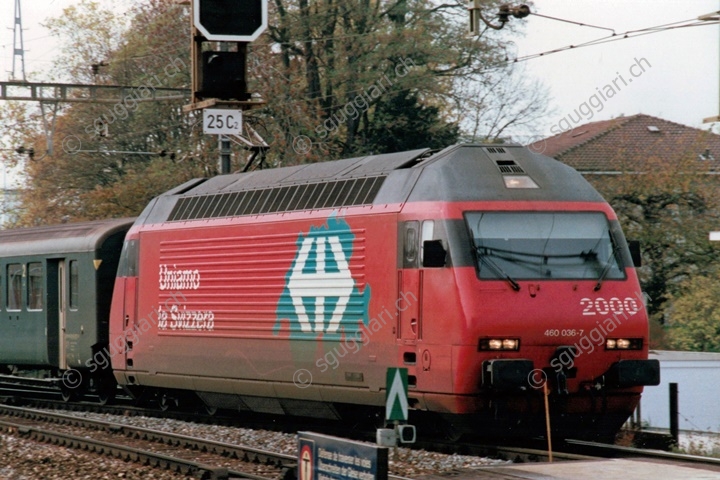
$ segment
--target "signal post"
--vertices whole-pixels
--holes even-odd
[[[249,168],[257,156],[267,151],[268,145],[250,126],[243,124],[243,111],[264,105],[263,101],[253,99],[247,87],[247,45],[257,39],[268,26],[268,9],[267,0],[192,0],[192,30],[191,54],[192,72],[192,84],[191,103],[183,107],[184,112],[189,113],[196,110],[203,110],[203,133],[219,135],[220,156],[218,169],[221,174],[231,173],[230,144],[231,140],[253,153],[244,170]],[[219,43],[219,49],[202,48],[211,46],[213,42]]]

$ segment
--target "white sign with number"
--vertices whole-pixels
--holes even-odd
[[[203,109],[203,133],[208,134],[240,135],[242,131],[242,110],[226,109]]]

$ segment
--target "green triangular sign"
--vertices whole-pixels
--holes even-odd
[[[407,368],[388,368],[386,376],[386,420],[390,420],[407,421],[408,417],[408,401],[407,397],[408,383],[408,372]]]

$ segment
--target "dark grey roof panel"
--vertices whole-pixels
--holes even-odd
[[[199,195],[212,193],[216,193],[225,189],[231,189],[240,182],[250,179],[255,172],[251,172],[240,177],[236,175],[225,175],[213,177],[208,179],[203,183],[199,185],[195,188],[188,191],[195,195]]]
[[[361,161],[364,157],[353,158],[327,162],[323,162],[306,165],[303,169],[294,173],[283,180],[288,183],[300,183],[324,181],[338,177],[343,172],[351,168],[357,163]]]
[[[0,258],[5,258],[23,255],[50,255],[77,252],[91,252],[100,247],[107,237],[115,233],[128,230],[132,225],[135,219],[131,218],[83,222],[8,230],[0,230]]]
[[[398,204],[406,201],[423,170],[403,169],[403,170],[390,173],[384,183],[373,203],[377,205],[388,204]]]
[[[397,204],[416,201],[566,201],[603,202],[602,196],[575,170],[548,157],[536,154],[520,145],[455,145],[436,153],[426,149],[343,160],[214,177],[178,195],[161,195],[155,205],[148,207],[141,220],[153,223],[224,217],[373,204]],[[515,175],[527,175],[539,188],[507,188],[503,179]]]
[[[433,201],[437,200],[450,201],[504,200],[523,201],[576,201],[603,202],[602,198],[586,180],[573,169],[551,158],[536,154],[525,148],[513,145],[502,145],[505,152],[501,158],[513,159],[540,188],[510,189],[505,186],[503,175],[495,162],[498,157],[490,154],[486,149],[493,146],[461,145],[440,152],[424,163],[423,171],[408,201]]]
[[[383,174],[407,166],[412,166],[415,160],[431,150],[429,149],[419,149],[417,150],[379,155],[374,155],[363,158],[353,169],[343,173],[343,176],[367,176],[377,174]]]
[[[294,166],[277,168],[262,170],[258,170],[251,172],[234,175],[238,181],[227,187],[224,191],[238,191],[282,185],[283,184],[292,183],[291,177],[297,173],[303,171],[312,165],[309,164]]]
[[[326,182],[334,179],[347,178],[370,177],[384,175],[394,170],[412,165],[415,160],[427,153],[430,149],[420,149],[412,151],[380,155],[376,155],[287,167],[276,168],[236,174],[217,176],[198,183],[196,187],[183,190],[177,189],[166,194],[171,195],[176,191],[182,191],[181,195],[189,196],[242,191],[299,184]]]
[[[208,180],[205,178],[196,178],[188,181],[164,193],[166,195],[175,195],[184,193],[184,192],[194,188],[199,188],[197,187]]]

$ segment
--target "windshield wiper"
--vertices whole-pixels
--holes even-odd
[[[614,263],[613,260],[616,260],[616,253],[618,249],[617,244],[613,249],[610,256],[609,255],[608,261],[605,265],[600,275],[594,288],[594,291],[599,291],[606,276],[609,272]]]
[[[509,275],[490,258],[486,247],[476,247],[476,254],[480,261],[484,261],[496,274],[506,280],[511,286],[514,291],[520,291],[520,285]]]
[[[510,250],[491,247],[476,247],[495,252],[511,254],[523,256],[536,257],[546,259],[553,258],[579,258],[585,261],[597,260],[597,253],[594,249],[584,250],[578,253],[564,254],[552,254],[520,251],[516,250]],[[506,260],[513,260],[511,258],[493,254],[493,255]]]

